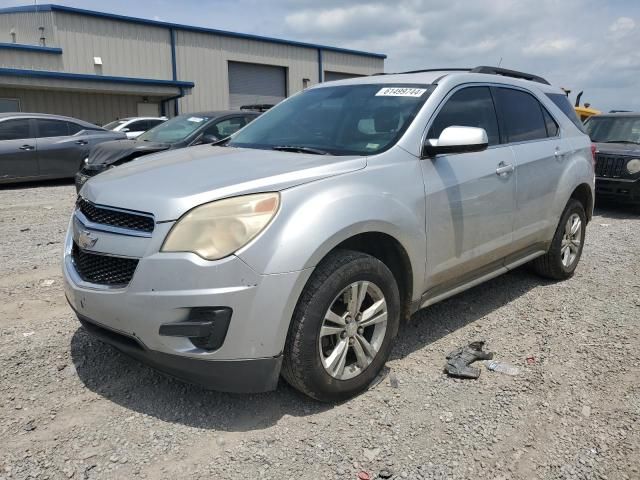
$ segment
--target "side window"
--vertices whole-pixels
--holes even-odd
[[[549,137],[555,137],[559,135],[559,126],[553,118],[545,108],[541,106],[545,123],[547,135]]]
[[[130,123],[127,127],[130,132],[135,132],[146,131],[148,128],[148,122],[145,120],[141,120]]]
[[[547,97],[552,100],[555,105],[574,123],[578,129],[584,133],[586,133],[584,126],[578,117],[574,108],[569,102],[567,96],[559,93],[555,94],[551,93],[546,93]]]
[[[58,120],[40,119],[36,119],[37,129],[38,132],[37,137],[39,138],[69,136],[69,131],[67,126],[67,122]]]
[[[147,129],[149,129],[153,128],[158,125],[164,122],[163,120],[149,120],[148,122]]]
[[[532,95],[523,91],[509,88],[495,88],[496,100],[498,111],[505,129],[506,142],[521,142],[547,138],[547,132],[541,106],[538,100]]]
[[[29,124],[29,119],[18,119],[16,120],[8,120],[0,123],[0,141],[5,140],[9,140],[26,139],[31,138]]]
[[[80,125],[72,122],[67,122],[68,132],[69,135],[73,135],[84,129],[85,128]]]
[[[234,117],[222,121],[215,124],[212,127],[208,128],[206,133],[214,135],[221,139],[225,138],[231,135],[241,128],[247,123],[244,117]]]
[[[464,126],[484,128],[487,134],[490,146],[498,144],[500,138],[496,113],[491,93],[488,87],[468,87],[454,93],[447,101],[436,117],[428,133],[428,139],[437,139],[445,128],[452,126]]]

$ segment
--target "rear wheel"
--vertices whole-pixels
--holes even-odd
[[[283,376],[293,387],[314,398],[323,401],[337,401],[348,398],[366,389],[382,368],[390,353],[393,338],[397,332],[400,314],[400,304],[398,288],[392,273],[383,263],[374,257],[357,252],[341,250],[333,253],[319,264],[301,295],[294,314],[284,353]]]
[[[586,231],[586,216],[583,205],[575,199],[571,199],[564,210],[550,247],[547,253],[532,262],[533,269],[540,275],[552,279],[561,280],[569,278],[573,275],[581,257]]]

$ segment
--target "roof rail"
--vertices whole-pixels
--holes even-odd
[[[472,73],[481,73],[486,74],[499,75],[527,80],[548,85],[551,85],[547,80],[539,76],[523,72],[496,67],[486,66],[479,66],[469,70],[471,74]]]
[[[419,73],[430,72],[451,71],[471,71],[471,69],[469,68],[463,68],[456,67],[452,68],[440,68],[422,69],[410,71],[400,72],[402,74],[408,74]]]

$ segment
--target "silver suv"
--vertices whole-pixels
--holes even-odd
[[[441,70],[375,76],[321,84],[289,98],[222,143],[156,154],[94,177],[82,189],[69,226],[64,255],[65,291],[70,304],[87,330],[123,351],[175,377],[219,390],[249,392],[274,390],[281,374],[295,388],[321,401],[343,400],[367,388],[387,360],[401,320],[416,311],[526,263],[546,278],[565,279],[572,275],[579,261],[593,205],[594,175],[591,142],[569,115],[564,93],[537,76],[480,66],[469,71]]]

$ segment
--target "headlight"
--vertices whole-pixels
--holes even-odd
[[[225,199],[202,205],[193,209],[178,220],[169,233],[160,251],[167,252],[192,252],[207,260],[214,260],[223,258],[233,253],[248,243],[254,238],[267,226],[278,210],[280,197],[278,193],[262,193]]]
[[[629,174],[635,174],[639,172],[640,172],[640,159],[632,159],[627,162],[626,167],[627,170]]]
[[[83,164],[86,165],[88,164],[89,159],[88,155],[83,161]]]

